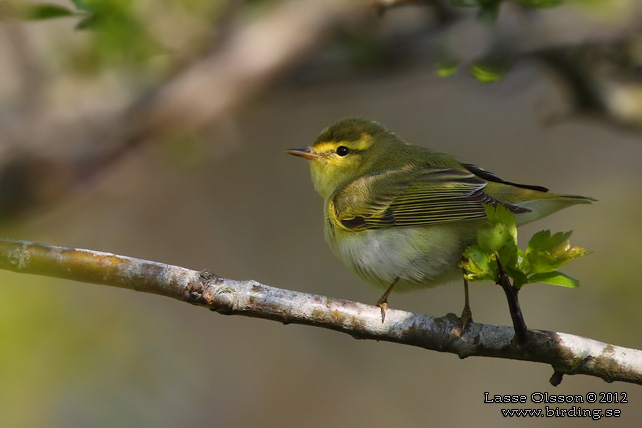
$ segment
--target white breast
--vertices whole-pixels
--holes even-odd
[[[476,227],[461,232],[461,224],[456,231],[451,225],[444,224],[422,227],[396,227],[355,232],[336,230],[337,237],[331,237],[332,231],[326,228],[326,236],[335,254],[354,272],[368,282],[379,287],[386,288],[399,276],[397,288],[401,290],[422,287],[430,287],[454,278],[461,271],[458,266],[463,250],[474,240]],[[465,237],[452,235],[466,233]]]

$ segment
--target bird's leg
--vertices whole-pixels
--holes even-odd
[[[382,323],[385,321],[385,317],[388,305],[388,300],[387,302],[388,297],[398,282],[400,278],[396,277],[395,279],[377,302],[376,305],[380,307],[381,311]]]
[[[516,342],[522,344],[526,342],[528,330],[525,323],[518,299],[518,294],[519,288],[514,287],[510,281],[510,279],[504,270],[497,256],[499,275],[497,282],[503,289],[506,295],[508,302],[510,313],[512,319],[515,332]]]
[[[461,317],[460,318],[461,326],[463,332],[468,324],[468,323],[473,321],[471,308],[469,302],[469,292],[468,281],[464,276],[464,288],[465,302]]]

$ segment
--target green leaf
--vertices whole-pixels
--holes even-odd
[[[89,2],[85,0],[71,0],[78,10],[81,10],[87,12],[93,12],[94,8],[92,7],[91,2]]]
[[[440,77],[447,77],[457,72],[458,70],[458,64],[455,62],[439,62],[435,64],[435,66],[437,70],[437,75]]]
[[[495,224],[487,223],[482,226],[478,232],[478,240],[480,248],[481,248],[489,253],[494,253],[498,251],[513,239],[508,228],[503,224],[499,223]]]
[[[587,251],[580,247],[571,247],[568,240],[572,232],[561,232],[553,234],[547,230],[536,233],[531,239],[525,252],[521,251],[517,246],[517,230],[513,213],[502,205],[485,205],[488,222],[483,224],[478,232],[478,243],[467,248],[463,254],[464,258],[460,266],[466,270],[465,279],[472,281],[492,280],[496,282],[499,275],[499,263],[517,289],[528,283],[540,282],[574,288],[579,286],[580,282],[556,270],[561,266],[576,258],[586,255]]]
[[[108,65],[122,65],[133,66],[144,65],[145,61],[163,50],[148,29],[148,25],[130,0],[74,0],[74,4],[80,10],[79,14],[82,18],[76,26],[76,30],[91,30],[90,44],[86,51],[78,55],[83,59],[76,63],[84,71],[94,71]]]
[[[559,232],[553,235],[552,236],[550,230],[542,230],[533,235],[527,246],[527,254],[533,250],[552,250],[556,248],[562,247],[567,244],[572,232],[573,231],[565,232]]]
[[[479,82],[484,83],[493,83],[498,82],[504,79],[507,70],[505,68],[479,62],[474,62],[471,67],[471,73]]]
[[[96,28],[97,22],[98,22],[94,16],[89,16],[79,21],[74,28],[77,30],[92,30],[95,26]]]
[[[511,248],[516,248],[517,231],[514,216],[508,209],[501,205],[494,206],[486,204],[485,209],[489,221],[482,226],[478,233],[478,243],[481,248],[491,254],[496,253],[510,242],[514,244]]]
[[[554,271],[569,262],[575,259],[586,255],[587,251],[580,247],[571,247],[568,239],[572,232],[559,232],[552,235],[550,231],[545,230],[537,233],[531,238],[526,251],[526,257],[528,261],[530,272],[535,274]]]
[[[510,230],[510,232],[516,242],[517,232],[515,219],[513,213],[507,208],[503,205],[499,204],[495,206],[487,203],[484,207],[486,214],[488,218],[491,223],[500,223],[506,225]]]
[[[477,281],[484,280],[496,280],[498,276],[498,260],[507,273],[516,271],[520,253],[517,247],[517,231],[514,216],[507,208],[502,205],[493,206],[488,205],[484,207],[489,221],[481,226],[477,236],[478,244],[470,247],[463,255],[469,259],[467,264],[462,264],[462,267],[470,272],[468,279]]]
[[[505,269],[510,269],[514,268],[517,269],[518,259],[518,250],[517,245],[514,241],[510,240],[505,242],[503,246],[496,252],[496,256],[498,257],[501,264]]]
[[[513,280],[513,286],[517,288],[521,288],[525,284],[529,283],[529,279],[525,273],[520,269],[516,267],[504,267],[505,271],[508,276]]]
[[[496,261],[487,253],[476,245],[472,245],[463,253],[464,259],[460,264],[461,267],[466,270],[465,278],[470,281],[479,281],[490,280],[494,281],[496,277],[497,265]]]
[[[44,3],[17,3],[19,4],[12,5],[18,13],[19,18],[26,20],[43,20],[63,17],[76,16],[75,12],[59,5]]]
[[[557,271],[553,271],[551,272],[539,273],[528,276],[528,283],[536,283],[534,282],[545,283],[572,288],[576,288],[580,286],[579,281],[561,272]]]

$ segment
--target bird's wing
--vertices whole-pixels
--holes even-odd
[[[473,164],[469,164],[463,163],[462,166],[477,176],[485,180],[497,183],[509,185],[509,187],[526,189],[531,190],[542,192],[548,192],[547,188],[542,186],[521,184],[507,181],[499,177],[495,174]]]
[[[414,166],[377,171],[362,177],[350,183],[334,195],[329,208],[330,212],[341,225],[349,230],[359,230],[374,229],[398,226],[422,226],[457,221],[486,218],[484,204],[496,205],[498,201],[483,191],[488,182],[470,172],[443,167],[428,166],[420,168]],[[504,204],[515,213],[529,212],[529,210],[509,204]]]

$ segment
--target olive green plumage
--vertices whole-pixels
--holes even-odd
[[[594,199],[580,196],[548,193],[546,188],[509,182],[474,165],[462,163],[450,154],[408,144],[378,123],[359,118],[348,118],[338,122],[323,131],[312,146],[305,149],[291,149],[287,153],[309,159],[314,187],[325,200],[325,226],[326,238],[334,252],[350,268],[367,282],[380,287],[387,287],[397,279],[397,290],[431,286],[446,281],[459,272],[458,267],[463,251],[476,240],[477,230],[486,219],[484,204],[502,204],[514,213],[518,225],[536,220],[571,205],[589,203]]]

